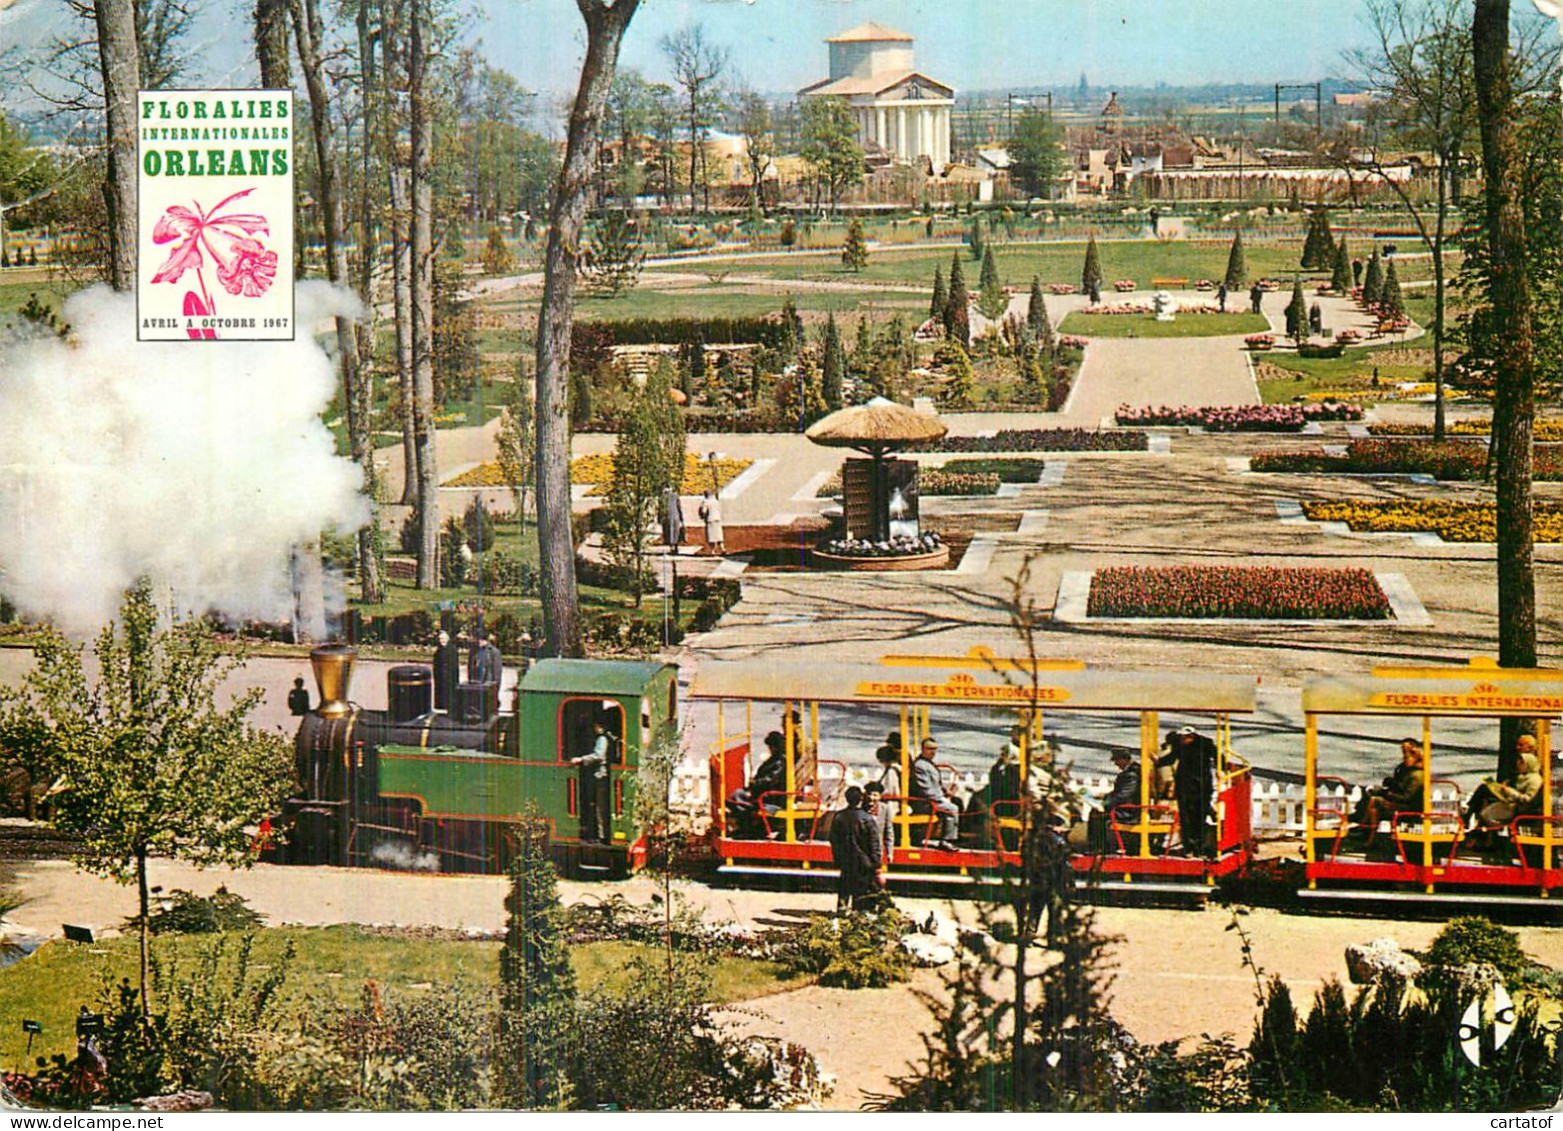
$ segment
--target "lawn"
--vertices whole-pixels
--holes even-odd
[[[705,283],[662,290],[643,284],[614,299],[583,297],[577,302],[576,313],[584,321],[608,321],[651,318],[741,317],[773,315],[780,310],[788,292],[781,288],[723,283]],[[838,319],[856,319],[860,313],[868,313],[873,321],[882,320],[899,311],[921,320],[926,314],[928,300],[915,294],[865,294],[800,291],[792,295],[795,307],[804,315],[835,313]],[[485,303],[484,310],[499,317],[510,316],[535,321],[537,298],[521,300],[509,299]]]
[[[1175,338],[1242,335],[1266,332],[1270,325],[1265,316],[1250,313],[1228,314],[1198,312],[1177,314],[1172,322],[1157,321],[1154,316],[1141,314],[1090,314],[1075,312],[1066,316],[1058,329],[1060,333],[1095,338]]]
[[[1371,377],[1376,371],[1382,384],[1392,387],[1398,383],[1424,380],[1428,367],[1421,364],[1390,364],[1379,360],[1380,351],[1399,347],[1387,345],[1370,348],[1364,347],[1347,348],[1340,358],[1303,358],[1292,352],[1274,351],[1255,356],[1258,363],[1258,385],[1264,404],[1288,403],[1298,396],[1330,391],[1366,396],[1372,395]],[[1423,348],[1428,345],[1424,338],[1410,343],[1411,348]],[[1287,376],[1273,376],[1278,371],[1283,371]]]
[[[877,282],[931,285],[935,265],[948,271],[955,246],[946,249],[872,250],[865,270],[853,273],[835,256],[825,254],[742,257],[704,265],[682,264],[649,268],[648,272],[724,269],[782,279]],[[1201,278],[1219,279],[1224,276],[1229,252],[1229,241],[1197,241],[1101,240],[1097,247],[1106,283],[1129,278],[1148,290],[1154,278],[1185,277],[1192,283]],[[1034,274],[1044,283],[1079,283],[1084,257],[1084,242],[1069,241],[1044,244],[1018,245],[993,244],[1000,279],[1012,286],[1028,286]],[[1300,246],[1295,242],[1246,244],[1246,261],[1251,276],[1290,277],[1298,268]],[[974,290],[980,265],[960,248],[968,284]]]
[[[257,934],[251,958],[253,978],[279,960],[288,941],[297,949],[282,1000],[307,1009],[310,997],[325,997],[340,1003],[355,1003],[366,980],[376,979],[390,997],[415,994],[459,980],[483,987],[497,987],[499,942],[432,938],[343,925],[320,928],[289,927],[264,929]],[[0,1015],[10,1020],[0,1036],[0,1061],[8,1070],[20,1062],[27,1043],[19,1022],[24,1019],[41,1021],[44,1032],[34,1041],[33,1056],[75,1052],[74,1019],[83,1003],[96,1008],[104,988],[137,974],[137,938],[131,935],[87,945],[56,940],[0,974]],[[788,976],[778,964],[742,958],[718,958],[712,972],[712,997],[719,1002],[739,1001],[791,988],[808,980],[801,976]],[[619,942],[597,942],[573,946],[570,953],[580,989],[626,986],[629,960],[636,955],[659,956],[659,947]],[[160,936],[153,941],[156,958],[191,977],[216,936]],[[239,949],[238,936],[227,938],[225,961],[231,965]]]

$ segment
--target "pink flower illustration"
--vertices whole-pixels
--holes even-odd
[[[212,258],[219,282],[229,294],[255,298],[267,292],[275,279],[278,257],[254,236],[269,235],[269,222],[263,214],[223,213],[223,208],[254,191],[253,187],[229,196],[207,212],[195,201],[193,210],[178,205],[168,208],[153,228],[153,244],[174,243],[168,257],[153,278],[152,283],[177,283],[186,270],[194,270],[201,293],[186,292],[185,310],[188,315],[193,307],[208,315],[217,312],[205,282],[203,249]]]

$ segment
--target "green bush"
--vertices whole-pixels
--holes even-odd
[[[1487,963],[1495,967],[1505,979],[1513,979],[1523,974],[1529,964],[1515,932],[1500,926],[1481,916],[1470,916],[1452,919],[1436,936],[1426,955],[1427,962],[1432,965],[1459,966],[1475,963]]]
[[[165,902],[163,909],[149,918],[149,927],[154,934],[197,933],[212,933],[228,931],[252,931],[264,926],[264,916],[249,907],[243,897],[231,892],[224,886],[220,886],[209,898],[176,888]],[[127,929],[136,921],[130,918],[127,922]]]
[[[912,966],[910,957],[900,945],[900,939],[911,927],[911,921],[891,906],[873,915],[855,912],[843,917],[815,916],[809,923],[792,929],[777,947],[777,959],[794,972],[817,974],[821,985],[845,988],[883,987],[908,980]]]

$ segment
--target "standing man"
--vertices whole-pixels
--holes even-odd
[[[1026,933],[1034,946],[1041,923],[1042,913],[1048,914],[1045,941],[1047,948],[1056,950],[1061,942],[1062,910],[1073,888],[1073,873],[1069,849],[1058,823],[1062,818],[1047,816],[1045,806],[1035,806],[1033,810],[1032,826],[1026,847],[1028,889]]]
[[[447,631],[441,630],[438,635],[438,643],[432,657],[433,681],[433,705],[436,710],[449,710],[452,691],[460,681],[460,653]]]
[[[1218,286],[1217,295],[1219,309],[1221,313],[1226,313],[1228,294],[1228,290],[1224,282]]]
[[[1262,309],[1263,289],[1256,281],[1249,292],[1251,307],[1251,312],[1255,314],[1262,314]]]
[[[864,792],[859,786],[849,786],[845,793],[845,807],[836,813],[830,832],[830,840],[833,862],[838,870],[838,915],[865,908],[858,906],[879,891],[881,883],[881,840],[877,821],[863,809]]]
[[[1215,854],[1210,820],[1215,789],[1217,752],[1214,743],[1189,725],[1177,730],[1168,740],[1168,752],[1156,762],[1158,766],[1175,766],[1174,789],[1182,839],[1181,854],[1213,858]]]
[[[592,724],[592,746],[587,754],[571,759],[571,764],[581,768],[579,794],[581,801],[581,838],[583,842],[607,843],[609,836],[610,803],[608,786],[610,753],[612,740],[602,719],[597,717]]]
[[[939,839],[930,843],[932,847],[955,848],[959,833],[960,805],[945,793],[940,773],[935,761],[938,745],[931,736],[922,741],[919,756],[911,765],[910,795],[928,803],[933,812],[940,816],[941,829]]]
[[[469,678],[471,682],[482,684],[497,684],[501,682],[503,664],[502,657],[497,647],[493,644],[489,630],[485,627],[480,627],[477,631],[475,644],[469,656]]]
[[[287,698],[287,704],[291,714],[295,716],[306,716],[310,710],[310,696],[301,676],[294,679],[294,686],[289,692]]]

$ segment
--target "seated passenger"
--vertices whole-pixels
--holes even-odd
[[[1419,739],[1403,738],[1401,745],[1401,764],[1376,787],[1366,792],[1351,816],[1354,823],[1367,825],[1369,829],[1368,846],[1372,845],[1380,821],[1392,820],[1396,812],[1421,812],[1424,800],[1425,772],[1423,768],[1423,752]]]
[[[1110,756],[1116,772],[1111,789],[1103,801],[1102,808],[1110,817],[1119,805],[1138,805],[1141,801],[1141,778],[1140,767],[1135,764],[1134,752],[1126,748],[1115,748]]]
[[[889,859],[888,853],[896,841],[895,818],[899,811],[900,802],[894,799],[906,795],[901,778],[900,758],[898,750],[887,743],[876,750],[875,755],[881,767],[881,773],[877,780],[869,784],[878,786],[881,797],[879,817],[884,841],[885,859]]]
[[[938,747],[936,740],[931,737],[923,739],[919,756],[911,766],[910,796],[927,802],[932,811],[941,817],[939,838],[929,842],[934,847],[954,848],[959,835],[960,803],[945,792],[940,772],[934,761]]]
[[[745,786],[735,790],[726,803],[730,823],[735,830],[735,835],[744,838],[763,837],[765,826],[759,815],[762,804],[766,814],[773,814],[781,808],[781,798],[775,797],[765,798],[765,794],[786,790],[786,762],[785,739],[780,731],[772,731],[763,739],[769,753]]]
[[[1540,794],[1542,781],[1535,737],[1521,734],[1516,743],[1516,759],[1514,776],[1508,781],[1485,780],[1474,792],[1466,811],[1467,825],[1485,833],[1507,825],[1517,817],[1530,811]]]

